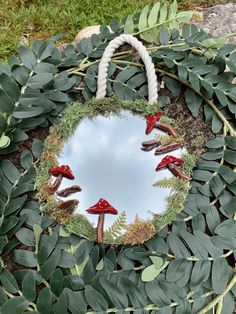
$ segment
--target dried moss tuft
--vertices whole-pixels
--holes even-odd
[[[134,223],[129,225],[125,234],[124,235],[124,243],[133,245],[136,244],[142,244],[156,234],[156,230],[154,225],[152,221],[145,221],[141,219],[137,216]]]

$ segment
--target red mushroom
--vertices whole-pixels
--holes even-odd
[[[52,175],[58,178],[54,181],[54,182],[51,187],[51,193],[53,193],[57,190],[60,185],[62,181],[63,176],[64,177],[71,180],[74,179],[74,176],[69,166],[67,165],[61,165],[63,166],[52,168],[50,168],[48,172]]]
[[[161,122],[160,120],[162,113],[158,113],[154,115],[146,118],[146,122],[147,124],[146,129],[146,133],[147,135],[150,134],[153,129],[154,128],[158,128],[167,132],[171,135],[175,137],[178,137],[178,135],[174,129],[173,127],[168,124],[164,122]]]
[[[184,160],[183,159],[168,155],[169,156],[164,157],[161,162],[157,165],[156,170],[157,171],[168,167],[170,170],[174,175],[179,177],[186,181],[189,181],[191,178],[182,172],[180,168],[178,166],[182,165],[184,162]]]
[[[99,243],[103,243],[104,224],[105,214],[110,214],[117,215],[118,213],[118,211],[108,203],[105,199],[101,198],[96,204],[92,206],[88,209],[86,211],[91,214],[97,214],[99,215],[97,227],[97,242]]]

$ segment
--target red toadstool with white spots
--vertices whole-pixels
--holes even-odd
[[[57,190],[61,183],[63,178],[64,177],[68,179],[73,180],[74,178],[74,176],[69,166],[67,165],[63,165],[59,167],[50,168],[48,172],[52,175],[58,178],[54,181],[54,182],[51,187],[51,193],[53,193]]]
[[[176,176],[186,181],[189,181],[191,178],[182,172],[180,168],[178,166],[182,165],[184,162],[184,160],[183,159],[168,155],[169,156],[164,157],[161,162],[157,165],[156,170],[157,171],[167,168]]]
[[[99,243],[103,243],[103,239],[104,227],[105,214],[110,214],[117,215],[118,213],[118,211],[108,203],[105,199],[101,198],[96,204],[92,206],[88,209],[86,211],[91,214],[97,214],[99,215],[97,229],[97,242]]]
[[[157,113],[156,115],[150,116],[146,118],[146,125],[147,123],[146,130],[146,135],[150,134],[152,132],[153,128],[158,128],[167,132],[171,135],[175,137],[178,137],[178,135],[174,129],[173,127],[168,124],[164,122],[160,121],[160,119],[162,115],[162,113]]]

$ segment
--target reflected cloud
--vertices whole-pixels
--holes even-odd
[[[78,208],[79,212],[85,214],[87,208],[95,204],[100,198],[104,198],[116,208],[119,213],[126,211],[128,224],[133,222],[136,214],[145,219],[151,218],[148,210],[156,213],[160,213],[164,212],[166,205],[166,197],[170,194],[170,189],[159,189],[152,186],[155,181],[162,178],[173,176],[167,169],[159,172],[155,171],[156,166],[165,155],[159,156],[154,156],[154,149],[150,152],[143,152],[141,149],[141,143],[145,140],[153,139],[158,132],[153,133],[148,136],[145,133],[146,123],[144,118],[136,116],[129,112],[123,112],[121,117],[115,116],[107,117],[99,116],[91,120],[87,119],[83,120],[72,137],[65,145],[62,153],[59,158],[59,164],[68,164],[71,168],[75,176],[73,183],[81,186],[82,191],[69,198],[77,198],[80,202]],[[112,215],[107,215],[105,222],[106,229],[117,217]],[[63,180],[60,189],[71,186],[72,182],[68,180]],[[97,223],[97,215],[88,215],[91,222]],[[180,155],[180,149],[172,154],[176,156]]]

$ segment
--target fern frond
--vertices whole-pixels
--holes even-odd
[[[160,121],[163,122],[168,123],[166,124],[174,125],[175,124],[175,120],[165,115],[163,115],[160,117]]]
[[[174,189],[179,185],[182,180],[180,178],[176,177],[172,176],[174,177],[172,177],[161,179],[157,181],[153,184],[154,187],[163,188],[174,188]]]
[[[122,236],[123,232],[127,227],[126,222],[126,213],[127,212],[123,211],[111,226],[108,230],[106,230],[104,234],[105,240],[105,242],[107,242],[111,243],[116,239]]]

